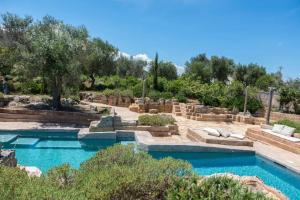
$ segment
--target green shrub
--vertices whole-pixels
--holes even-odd
[[[0,98],[3,98],[4,96],[4,95],[1,91],[0,93]]]
[[[37,81],[31,81],[27,82],[21,84],[21,89],[22,93],[27,94],[41,94],[43,91],[43,84]]]
[[[284,120],[280,120],[274,123],[275,124],[280,124],[288,126],[295,128],[296,128],[296,133],[300,133],[300,123],[298,122],[287,119],[282,119]]]
[[[64,165],[52,169],[47,173],[39,177],[28,177],[25,171],[15,168],[0,166],[0,191],[1,199],[9,200],[46,199],[66,199],[71,200],[82,199],[96,199],[107,200],[116,199],[120,200],[135,199],[153,200],[174,199],[224,199],[231,200],[245,199],[250,200],[258,199],[263,200],[267,199],[262,194],[252,192],[242,186],[238,183],[228,178],[209,178],[199,183],[200,177],[195,175],[192,171],[192,166],[187,162],[170,158],[165,158],[159,160],[155,159],[145,152],[136,152],[132,146],[115,145],[99,152],[90,159],[81,164],[78,170],[73,169],[68,165]]]
[[[177,102],[186,103],[187,102],[187,98],[184,93],[183,91],[179,91],[177,95],[174,97],[179,101]]]
[[[123,97],[128,97],[133,98],[134,97],[133,92],[132,90],[128,89],[120,91],[120,95]]]
[[[132,87],[134,97],[140,97],[138,98],[142,97],[143,88],[143,84],[141,83],[139,83]]]
[[[159,114],[155,115],[143,115],[139,116],[138,121],[140,125],[158,126],[164,126],[170,124],[174,124],[176,122],[174,118],[170,115]]]
[[[217,200],[221,199],[232,200],[238,200],[242,199],[247,200],[269,200],[261,193],[253,192],[249,189],[243,186],[238,182],[228,177],[219,177],[213,176],[203,180],[199,184],[199,177],[190,177],[186,179],[177,179],[177,180],[171,189],[167,191],[166,199],[171,200],[178,199],[206,199]]]
[[[161,94],[161,98],[166,99],[172,99],[173,98],[173,94],[170,92],[162,92]]]
[[[148,94],[147,96],[152,100],[157,101],[161,98],[161,93],[160,92],[155,90],[151,90]]]

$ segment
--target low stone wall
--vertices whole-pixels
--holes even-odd
[[[11,167],[16,167],[17,165],[17,161],[15,157],[15,151],[9,150],[1,150],[0,155],[0,165]]]
[[[4,107],[8,105],[9,103],[9,102],[13,101],[13,98],[7,97],[0,97],[0,107]]]
[[[168,136],[173,135],[177,135],[178,133],[178,126],[176,125],[156,126],[148,126],[138,125],[137,121],[122,121],[120,117],[121,116],[105,116],[99,121],[95,121],[91,122],[89,129],[89,132],[103,132],[108,131],[123,130],[142,131],[146,131],[150,132],[153,136],[160,137]]]
[[[126,96],[117,95],[113,95],[107,96],[103,94],[94,92],[80,92],[80,99],[82,100],[86,100],[86,101],[98,103],[105,104],[113,106],[127,107],[131,105],[134,101],[134,99]]]
[[[171,100],[161,100],[157,102],[151,101],[146,101],[145,104],[139,99],[137,99],[134,103],[129,106],[129,109],[134,112],[141,113],[147,113],[149,112],[154,114],[163,112],[166,113],[172,113],[173,104]]]
[[[275,112],[271,112],[271,114],[270,118],[272,121],[276,121],[284,119],[288,119],[293,121],[300,122],[300,115],[292,114],[285,113]]]
[[[70,124],[85,125],[89,125],[91,121],[99,120],[102,116],[98,114],[84,113],[74,112],[52,111],[43,111],[23,110],[19,110],[3,109],[4,108],[0,109],[0,121],[3,122],[32,122],[53,123],[65,123]]]

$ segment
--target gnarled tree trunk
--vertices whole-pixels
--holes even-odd
[[[61,77],[56,77],[55,79],[55,83],[53,85],[52,94],[52,98],[53,110],[60,110],[61,108],[61,98],[62,82]]]

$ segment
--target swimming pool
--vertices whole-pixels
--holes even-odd
[[[26,166],[36,166],[44,173],[53,167],[68,163],[74,168],[78,168],[82,162],[92,157],[98,151],[118,143],[124,144],[126,145],[134,141],[134,137],[121,138],[117,140],[113,140],[109,139],[105,140],[91,139],[77,139],[77,131],[69,131],[65,132],[57,131],[9,131],[5,132],[0,132],[0,137],[4,143],[4,149],[12,149],[16,150],[16,156],[18,164]]]
[[[149,152],[153,157],[158,158],[168,157],[169,156],[178,159],[187,160],[192,164],[194,171],[200,175],[210,175],[216,173],[231,173],[243,176],[256,176],[263,180],[266,184],[275,188],[279,190],[292,200],[300,200],[300,178],[299,174],[297,174],[281,166],[253,153],[229,153],[211,152],[189,153],[183,153]]]
[[[98,140],[94,139],[78,140],[76,131],[62,132],[57,131],[53,132],[23,131],[18,132],[0,132],[1,140],[6,141],[5,148],[16,150],[16,157],[20,165],[36,166],[42,170],[42,172],[46,172],[51,168],[68,162],[73,168],[78,168],[82,162],[90,158],[98,151],[118,143],[126,145],[134,142],[134,137],[117,138],[117,140]],[[208,175],[216,173],[222,173],[226,172],[239,175],[256,176],[260,177],[265,183],[281,191],[292,200],[300,198],[300,176],[287,169],[259,156],[254,153],[223,153],[209,152],[187,153],[148,152],[155,158],[171,157],[185,160],[191,163],[195,172],[201,175]],[[19,135],[15,139],[13,135]]]

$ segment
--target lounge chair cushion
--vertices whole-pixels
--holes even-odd
[[[207,132],[209,136],[210,135],[218,137],[220,136],[220,134],[216,129],[210,128],[204,128],[203,131]]]
[[[219,128],[221,129],[217,129],[221,136],[225,137],[225,138],[229,137],[232,132],[225,129]]]
[[[288,136],[276,133],[271,130],[266,129],[262,129],[264,133],[265,132],[268,133],[272,135],[276,136],[289,141],[292,142],[300,142],[300,139],[295,137]]]
[[[241,140],[245,138],[245,136],[244,135],[236,134],[237,133],[232,133],[231,132],[230,137],[238,139],[242,139]]]
[[[292,127],[286,126],[284,126],[284,127],[280,133],[280,134],[288,136],[292,136],[296,129]]]
[[[276,133],[280,133],[284,127],[284,125],[279,124],[275,124],[272,129],[272,131]]]

